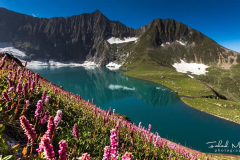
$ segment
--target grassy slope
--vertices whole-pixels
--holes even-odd
[[[200,81],[189,77],[185,74],[176,72],[172,69],[166,67],[160,66],[157,64],[145,62],[146,63],[138,63],[138,67],[124,73],[125,75],[137,78],[142,79],[161,84],[175,91],[177,91],[183,101],[190,106],[197,109],[211,114],[240,124],[240,104],[229,100],[222,100],[206,98],[202,98],[202,96],[209,96],[211,95],[215,96],[215,93],[209,88],[201,82],[204,77],[204,76],[197,77],[202,80]],[[227,78],[228,74],[219,74],[222,76],[215,76],[220,79],[225,86],[229,86],[226,88],[230,88],[232,83],[228,83],[223,79]],[[237,73],[236,66],[234,66],[232,71],[235,75]],[[216,73],[209,72],[208,76],[211,77]],[[220,88],[221,93],[225,93],[223,89]],[[186,97],[197,97],[194,99]]]
[[[234,65],[228,70],[226,70],[216,66],[213,66],[206,70],[210,71],[205,75],[197,76],[196,78],[207,84],[226,96],[229,99],[238,102],[240,102],[240,64],[236,65]]]

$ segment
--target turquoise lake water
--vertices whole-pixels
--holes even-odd
[[[167,138],[173,141],[197,150],[205,152],[235,154],[240,154],[240,146],[236,146],[240,141],[240,125],[206,114],[188,106],[179,100],[178,96],[172,91],[163,86],[129,77],[125,76],[119,71],[111,71],[105,68],[86,69],[82,67],[72,67],[52,68],[32,69],[32,70],[40,74],[52,82],[61,86],[72,93],[81,95],[86,100],[94,98],[96,105],[105,110],[108,110],[110,106],[118,113],[125,115],[131,119],[136,125],[141,121],[143,126],[148,127],[148,124],[152,124],[152,132],[158,132],[161,137]],[[219,147],[209,148],[211,144],[217,145],[222,141],[223,147]],[[228,145],[225,144],[229,141]],[[211,143],[206,144],[208,142],[213,142]]]

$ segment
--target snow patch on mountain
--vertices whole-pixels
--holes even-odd
[[[178,42],[180,44],[185,46],[187,44],[181,41],[176,40],[176,42]]]
[[[38,60],[40,61],[28,61],[27,64],[27,68],[32,68],[36,69],[39,68],[52,67],[56,68],[63,67],[79,67],[81,66],[86,68],[87,69],[93,69],[98,66],[97,65],[97,64],[93,62],[87,61],[82,62],[82,63],[66,62],[60,62],[52,60],[46,61],[42,61]],[[25,63],[25,61],[23,60],[20,61],[23,63]]]
[[[17,49],[13,46],[12,42],[8,43],[9,42],[0,42],[0,52],[3,53],[7,53],[14,56],[18,58],[22,58],[27,57],[25,53]]]
[[[120,68],[121,66],[121,65],[111,62],[105,66],[107,67],[107,68],[111,70],[116,70]]]
[[[191,75],[187,75],[191,78],[193,79],[195,78]]]
[[[208,72],[207,70],[206,72],[206,68],[210,67],[208,66],[203,64],[193,63],[187,63],[182,60],[181,59],[181,63],[175,63],[174,62],[173,67],[176,68],[177,72],[185,73],[190,72],[193,74],[198,75],[204,74]]]
[[[125,37],[122,39],[114,37],[110,37],[107,41],[111,44],[116,44],[129,42],[133,41],[137,42],[137,39],[139,38],[135,37]]]

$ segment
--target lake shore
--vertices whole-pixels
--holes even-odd
[[[191,78],[186,74],[179,73],[170,69],[166,67],[158,67],[151,70],[145,69],[142,67],[134,70],[128,71],[123,73],[124,75],[144,80],[156,83],[164,86],[176,92],[182,101],[189,106],[217,117],[239,124],[240,124],[240,104],[229,100],[214,99],[208,98],[202,98],[204,97],[215,96],[214,92],[209,88],[199,81]]]

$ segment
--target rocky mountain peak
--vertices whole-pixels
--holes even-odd
[[[94,14],[103,15],[98,9],[93,12]]]

